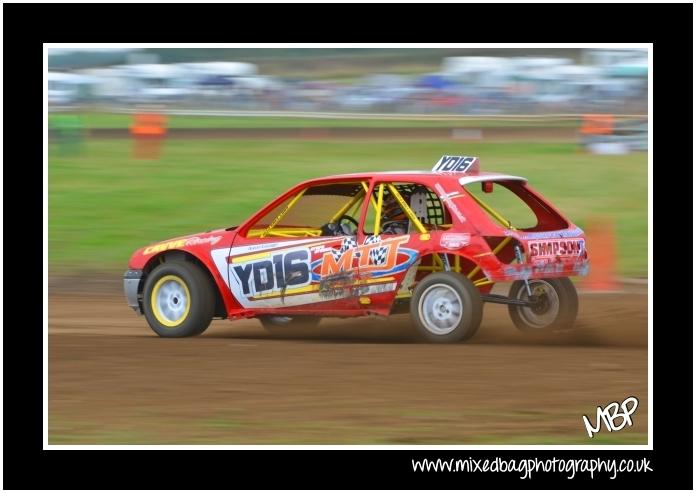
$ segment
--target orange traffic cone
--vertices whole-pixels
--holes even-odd
[[[615,224],[610,218],[593,218],[588,221],[585,229],[587,249],[590,261],[589,274],[584,279],[581,284],[584,289],[591,291],[619,291],[619,285],[616,274],[616,255]]]

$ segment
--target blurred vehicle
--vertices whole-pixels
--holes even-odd
[[[95,82],[93,78],[85,75],[57,72],[48,72],[47,77],[48,86],[47,91],[49,105],[68,105],[80,102],[90,98],[90,86]]]
[[[270,332],[280,333],[295,325],[317,326],[321,317],[350,317],[410,312],[420,337],[431,342],[450,342],[472,338],[481,323],[483,302],[507,304],[512,320],[520,330],[567,328],[575,321],[578,308],[577,292],[568,277],[587,273],[588,261],[583,232],[528,185],[523,177],[480,172],[478,158],[444,155],[430,172],[416,171],[347,174],[320,178],[300,183],[268,204],[241,225],[163,241],[135,251],[123,280],[128,305],[146,318],[151,328],[161,337],[181,337],[201,334],[215,317],[235,319],[257,317]],[[514,224],[490,204],[489,198],[522,212],[523,224]],[[508,296],[493,295],[490,290],[496,282],[513,282]]]
[[[648,122],[643,120],[626,120],[614,123],[605,132],[590,132],[584,131],[582,134],[582,143],[583,147],[591,152],[602,154],[623,154],[634,151],[648,151]]]
[[[127,94],[122,94],[121,99],[127,102],[136,103],[175,103],[190,95],[192,91],[183,80],[184,68],[175,65],[163,64],[133,64],[117,66],[120,76],[126,78],[128,82],[127,89]]]
[[[365,74],[341,83],[331,80],[321,80],[308,76],[282,79],[261,74],[257,65],[247,62],[217,61],[159,64],[157,56],[133,56],[130,64],[85,69],[58,77],[50,83],[51,105],[75,99],[76,87],[66,87],[67,81],[58,79],[66,75],[85,75],[94,79],[79,88],[82,101],[87,93],[89,100],[115,106],[121,111],[123,105],[150,104],[166,104],[177,109],[268,111],[399,113],[495,115],[500,114],[577,113],[604,111],[629,114],[646,113],[648,82],[648,60],[646,50],[577,50],[574,58],[550,56],[458,56],[443,58],[438,72],[405,75],[384,73]]]

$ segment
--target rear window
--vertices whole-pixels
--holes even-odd
[[[465,190],[476,200],[493,222],[504,227],[512,227],[516,229],[532,231],[539,231],[565,229],[569,225],[556,212],[547,207],[545,203],[539,199],[524,187],[523,183],[518,181],[496,181],[494,182],[478,182],[470,183],[464,186]],[[492,190],[489,194],[483,191],[484,183],[492,183]]]

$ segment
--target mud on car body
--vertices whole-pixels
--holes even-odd
[[[479,330],[484,302],[506,304],[515,325],[522,330],[569,328],[577,316],[578,304],[576,290],[568,277],[586,275],[589,263],[584,233],[518,176],[480,172],[478,157],[443,156],[431,171],[412,171],[350,174],[325,177],[300,183],[275,199],[238,226],[159,242],[139,249],[132,256],[123,282],[128,303],[137,313],[144,314],[151,328],[163,338],[202,334],[213,318],[259,318],[267,329],[278,334],[295,325],[317,325],[322,317],[352,317],[410,312],[416,335],[431,342],[450,342],[469,339]],[[491,293],[492,286],[501,282],[513,282],[507,296]],[[506,213],[508,209],[515,212],[515,220]]]

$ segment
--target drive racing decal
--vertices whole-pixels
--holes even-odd
[[[187,246],[194,246],[208,243],[212,246],[219,242],[222,236],[213,236],[203,237],[193,236],[195,237],[186,238],[164,242],[147,247],[143,252],[144,255],[149,255],[155,253],[157,253],[171,249],[181,248]]]

